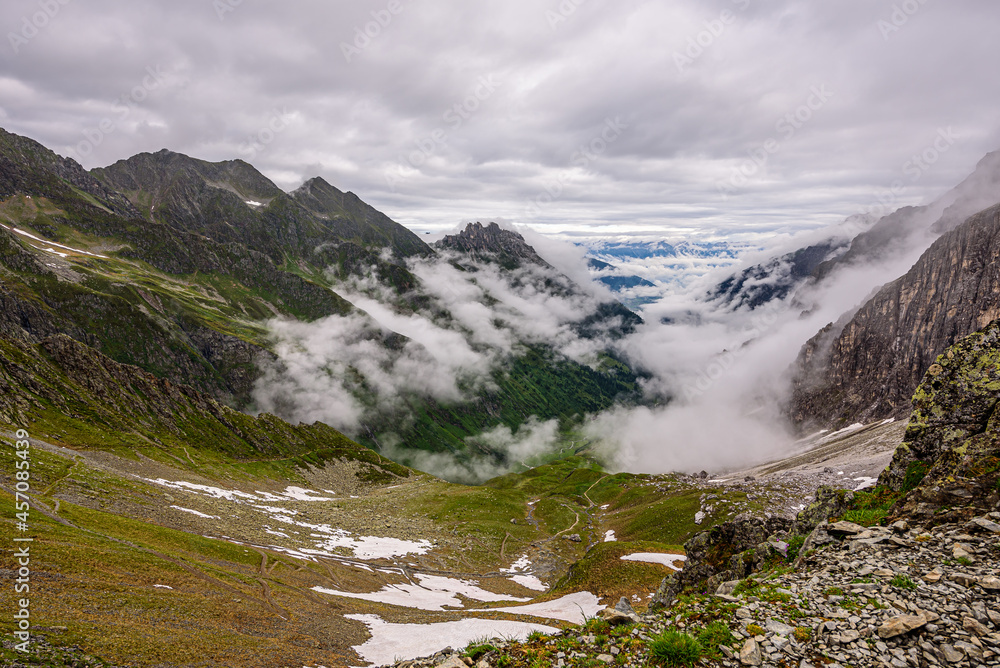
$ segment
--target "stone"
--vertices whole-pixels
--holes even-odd
[[[898,615],[888,620],[878,628],[878,633],[879,637],[886,639],[893,638],[905,634],[921,627],[929,622],[923,615]]]
[[[750,638],[744,644],[740,652],[740,661],[743,666],[761,666],[763,662],[762,654],[756,639]]]
[[[969,546],[961,543],[956,543],[953,548],[952,556],[955,560],[964,559],[973,560],[973,555]]]
[[[453,655],[441,663],[437,664],[436,668],[467,668],[466,664],[461,658],[456,655]]]
[[[1000,612],[995,611],[991,608],[987,608],[986,613],[988,618],[996,627],[1000,628]]]
[[[627,598],[621,597],[614,609],[619,612],[623,613],[627,615],[632,615],[636,614],[635,611],[629,602]]]
[[[733,580],[721,583],[715,593],[718,596],[730,596],[734,593],[735,588],[740,582],[739,580]]]
[[[1000,578],[993,576],[984,576],[978,579],[980,586],[990,591],[1000,591]]]
[[[794,627],[789,626],[773,619],[769,618],[765,624],[765,629],[778,635],[789,636],[794,632]]]
[[[582,542],[582,537],[578,534],[572,534],[564,536],[564,539],[568,540],[572,542],[578,543]]]
[[[926,582],[931,583],[935,583],[941,580],[944,574],[940,567],[936,567],[924,575],[923,578]]]
[[[844,631],[839,635],[838,640],[841,644],[848,644],[857,641],[860,637],[860,633],[854,629]]]
[[[640,621],[639,617],[634,612],[630,614],[624,613],[612,608],[606,608],[598,613],[598,617],[602,619],[612,626],[619,626],[636,623]]]
[[[950,663],[958,663],[964,659],[964,654],[956,649],[951,644],[942,644],[939,649],[945,662]]]
[[[614,663],[614,657],[608,654],[601,654],[596,657],[597,661],[599,661],[606,664],[610,664]]]
[[[975,518],[965,525],[966,529],[973,532],[980,531],[995,534],[1000,534],[1000,524],[984,518]]]
[[[908,523],[904,520],[899,520],[890,525],[891,530],[898,534],[905,534],[910,528]]]
[[[861,534],[867,530],[860,525],[850,522],[841,521],[830,524],[826,527],[827,532],[835,536],[851,536]]]
[[[962,621],[963,629],[978,636],[986,636],[990,635],[990,630],[974,618],[970,617],[965,617]]]

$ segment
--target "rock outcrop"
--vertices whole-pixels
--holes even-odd
[[[932,364],[913,398],[913,410],[903,444],[897,449],[892,462],[880,477],[879,484],[897,491],[919,484],[896,504],[893,515],[917,522],[959,521],[972,515],[996,509],[1000,503],[1000,352],[1000,321],[995,321],[949,349]]]

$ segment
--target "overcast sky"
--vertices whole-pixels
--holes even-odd
[[[1000,148],[999,5],[995,0],[663,0],[363,0],[170,0],[5,0],[0,8],[0,124],[95,168],[140,152],[166,148],[208,160],[244,158],[288,191],[315,174],[359,196],[417,231],[439,231],[469,219],[501,217],[549,232],[660,237],[758,235],[829,223],[869,208],[897,181],[899,205],[924,201],[960,181],[986,152]],[[909,162],[922,153],[932,165]]]

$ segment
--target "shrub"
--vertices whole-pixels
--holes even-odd
[[[651,659],[659,665],[670,667],[692,666],[702,657],[703,649],[698,640],[686,633],[673,630],[667,630],[651,641],[650,648]]]
[[[751,622],[746,628],[747,633],[753,636],[764,635],[765,629],[758,625]]]
[[[812,630],[808,627],[798,627],[793,631],[793,636],[796,641],[802,643],[808,642],[812,636]]]

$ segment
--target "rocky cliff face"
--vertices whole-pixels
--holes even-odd
[[[901,490],[911,486],[921,476],[920,484],[895,505],[894,515],[921,522],[963,521],[974,515],[995,510],[1000,504],[1000,359],[1000,321],[995,321],[950,348],[931,365],[913,398],[913,410],[903,444],[897,449],[892,462],[880,477],[879,484],[895,490]]]
[[[905,276],[884,287],[852,316],[828,327],[805,345],[794,368],[794,389],[788,410],[794,422],[802,427],[846,425],[855,422],[909,415],[911,394],[937,356],[954,343],[1000,316],[1000,206],[982,211],[936,241]]]

